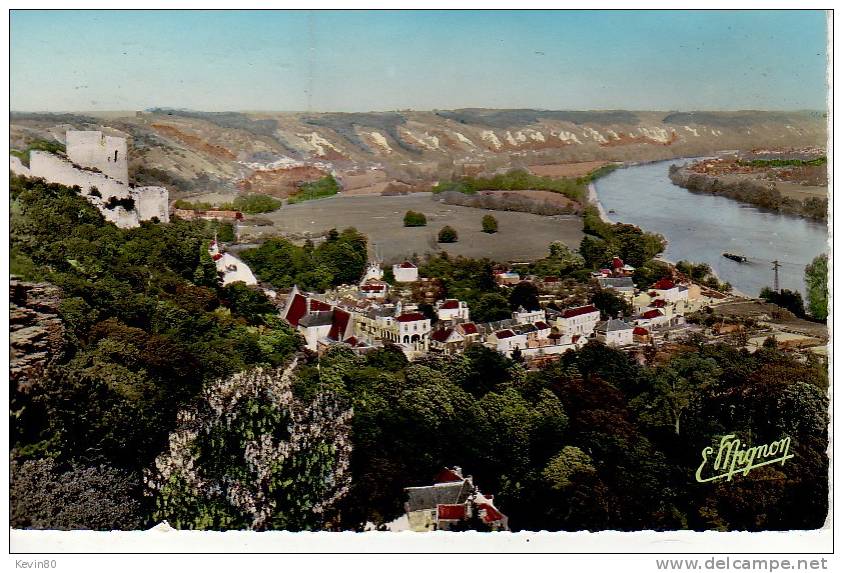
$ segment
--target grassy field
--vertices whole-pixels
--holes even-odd
[[[559,240],[572,248],[577,248],[582,238],[582,220],[575,216],[541,216],[528,213],[493,211],[439,203],[430,193],[417,193],[411,195],[387,197],[376,196],[334,197],[286,206],[261,218],[272,221],[272,226],[244,227],[241,234],[251,240],[286,234],[297,236],[309,234],[316,236],[331,228],[341,229],[353,226],[369,237],[370,245],[376,244],[380,255],[388,262],[400,260],[413,254],[444,252],[475,257],[487,257],[501,261],[537,259],[546,256],[549,243]],[[445,224],[454,227],[459,235],[459,242],[442,246],[436,242],[436,234]],[[427,227],[403,227],[403,217],[407,210],[421,211],[427,218]],[[491,212],[499,222],[499,231],[494,234],[482,233],[481,218]]]

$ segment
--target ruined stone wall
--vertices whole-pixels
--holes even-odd
[[[61,301],[61,291],[55,286],[44,283],[29,283],[10,278],[10,379],[13,389],[24,391],[37,381],[50,361],[59,355],[64,345],[64,327],[58,313],[59,305]]]
[[[104,135],[99,131],[66,131],[66,152],[70,161],[80,166],[99,169],[103,174],[124,183],[129,183],[128,166],[127,143],[125,138]]]
[[[156,218],[161,222],[169,222],[169,195],[166,188],[149,186],[150,187],[139,187],[131,190],[131,194],[135,201],[135,207],[139,220],[144,221]]]
[[[40,177],[50,182],[58,183],[68,186],[78,185],[84,195],[89,195],[92,187],[96,187],[103,199],[107,201],[110,197],[123,198],[130,198],[128,185],[105,174],[75,168],[71,162],[51,153],[42,151],[31,151],[29,173],[34,177]]]

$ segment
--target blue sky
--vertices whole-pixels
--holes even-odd
[[[826,20],[822,11],[211,11],[13,11],[11,18],[11,109],[21,111],[133,110],[159,106],[208,110],[274,110],[353,111],[474,107],[499,108],[683,110],[726,109],[824,109],[826,105]]]

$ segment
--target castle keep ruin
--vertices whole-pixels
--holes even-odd
[[[169,194],[165,187],[135,187],[129,182],[127,142],[125,138],[107,135],[99,131],[66,131],[66,157],[44,151],[30,150],[30,164],[28,168],[16,157],[10,157],[10,169],[15,174],[42,178],[49,182],[79,187],[83,196],[96,206],[107,220],[122,228],[139,227],[140,222],[156,218],[161,222],[169,222]]]

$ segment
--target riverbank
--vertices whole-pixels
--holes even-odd
[[[600,219],[604,222],[608,224],[615,224],[608,216],[598,197],[595,184],[592,182],[588,184],[588,198],[589,202],[597,208]]]
[[[602,220],[609,219],[635,225],[647,231],[659,233],[670,241],[662,256],[669,261],[684,260],[708,264],[721,282],[729,282],[740,295],[757,297],[762,288],[772,286],[774,276],[769,261],[778,260],[784,264],[779,270],[779,282],[782,288],[799,291],[805,296],[804,267],[819,253],[828,251],[826,225],[796,217],[766,212],[724,197],[690,192],[673,184],[668,177],[668,166],[682,161],[667,161],[662,163],[626,167],[599,179],[588,193],[591,204],[602,206],[602,211],[595,211]],[[744,253],[751,259],[747,263],[739,264],[724,258],[722,252]],[[609,209],[616,212],[607,216]]]
[[[693,171],[689,165],[680,166],[670,165],[668,175],[673,184],[691,192],[725,197],[732,200],[774,213],[799,217],[819,222],[825,222],[827,218],[828,202],[827,198],[813,196],[801,197],[806,194],[799,195],[792,193],[788,196],[780,191],[776,182],[765,182],[751,176],[738,174],[717,176]]]

